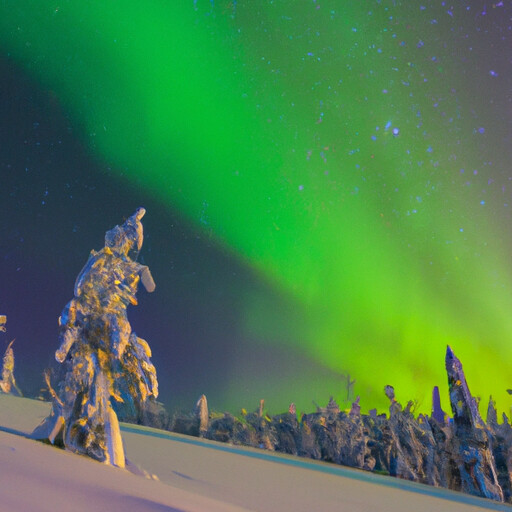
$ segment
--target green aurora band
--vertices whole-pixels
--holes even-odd
[[[443,397],[447,389],[443,363],[446,344],[450,344],[464,363],[472,390],[485,399],[491,392],[502,408],[508,408],[506,375],[512,375],[512,281],[509,262],[510,240],[501,233],[500,222],[508,212],[489,198],[507,181],[495,164],[490,178],[491,113],[475,104],[475,85],[458,60],[475,15],[460,1],[450,14],[439,2],[408,2],[266,1],[258,2],[82,1],[3,0],[0,4],[0,46],[60,101],[93,153],[204,230],[208,230],[223,249],[237,256],[293,305],[291,314],[283,314],[259,296],[243,296],[245,332],[249,338],[282,345],[302,353],[334,371],[353,375],[364,408],[385,407],[384,384],[394,384],[399,400],[418,399],[423,410],[429,411],[431,386],[440,384]],[[242,394],[233,381],[232,400],[244,405]],[[310,403],[311,396],[285,398]]]

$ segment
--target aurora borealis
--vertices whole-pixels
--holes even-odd
[[[70,199],[51,164],[45,171],[48,181],[23,179],[24,187],[61,191],[60,216],[73,215],[88,227],[78,260],[84,260],[104,231],[141,203],[149,210],[145,224],[149,242],[143,256],[154,272],[158,291],[148,304],[155,329],[148,341],[157,347],[154,359],[161,381],[164,372],[205,375],[198,393],[213,393],[213,402],[235,411],[261,395],[274,410],[283,410],[291,400],[306,410],[313,400],[344,399],[343,375],[351,374],[364,408],[385,407],[384,385],[393,384],[399,400],[418,399],[421,409],[429,411],[431,387],[439,384],[443,398],[447,389],[443,363],[446,345],[450,343],[464,364],[471,390],[485,401],[492,393],[500,407],[508,411],[512,353],[511,192],[509,164],[512,158],[512,66],[508,50],[512,35],[512,8],[504,2],[295,1],[98,2],[0,1],[0,49],[5,60],[39,89],[41,97],[59,108],[95,168],[79,176],[89,187],[107,187],[95,209],[75,211],[84,201],[85,186]],[[217,353],[206,370],[207,358],[186,358],[187,368],[180,367],[172,344],[181,336],[178,317],[172,317],[176,332],[168,339],[166,303],[158,292],[170,294],[191,295],[186,304],[200,312],[216,311],[218,339],[230,339],[219,347],[191,327],[188,346],[179,347],[197,355],[206,349]],[[182,254],[196,265],[194,281],[182,279],[176,289],[176,266],[168,265],[177,229],[165,223],[166,211],[209,246],[210,260],[197,248],[197,260]],[[9,249],[22,203],[18,201],[2,215],[2,245]],[[1,163],[2,183],[9,172],[10,197],[29,193],[14,188],[23,166],[13,168],[4,152]],[[213,259],[250,277],[239,282],[236,275],[216,280]],[[59,231],[59,238],[73,240],[72,225]],[[62,283],[61,309],[73,285]],[[153,221],[150,201],[163,214]],[[51,233],[57,219],[42,223]],[[59,173],[73,181],[73,168]],[[37,160],[31,164],[31,173],[39,173]],[[48,353],[58,344],[47,340]],[[110,216],[100,224],[104,207]],[[169,395],[177,392],[169,379]],[[0,313],[11,314],[2,302]]]

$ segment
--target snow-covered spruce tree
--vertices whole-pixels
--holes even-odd
[[[53,400],[51,413],[33,432],[33,437],[63,444],[66,449],[118,467],[125,467],[126,461],[117,416],[112,405],[112,401],[133,403],[137,408],[150,396],[158,396],[158,386],[155,367],[150,361],[151,351],[148,344],[133,332],[127,317],[127,305],[137,305],[136,294],[140,280],[148,292],[154,291],[155,285],[148,267],[140,264],[136,260],[143,242],[143,229],[140,221],[145,213],[145,208],[140,208],[120,226],[116,226],[105,234],[105,248],[97,252],[93,250],[75,283],[74,297],[65,307],[59,319],[61,344],[55,355],[58,362],[62,364],[63,376],[55,390],[46,377]]]

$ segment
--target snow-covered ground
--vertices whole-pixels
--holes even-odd
[[[512,507],[462,494],[351,469],[252,449],[240,448],[134,425],[122,424],[122,431],[127,457],[134,464],[159,478],[152,480],[25,438],[49,412],[49,403],[0,394],[0,511],[92,511],[127,512],[134,511],[171,512],[194,511],[230,512],[240,511],[313,512],[317,511],[384,512],[388,511],[439,512],[476,512],[484,510],[512,511]]]

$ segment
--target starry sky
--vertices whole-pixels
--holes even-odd
[[[444,408],[448,409],[444,354],[448,343],[464,364],[471,390],[486,403],[491,393],[502,410],[509,411],[512,364],[511,180],[512,140],[512,7],[508,2],[371,0],[352,2],[315,0],[102,2],[7,0],[0,3],[0,312],[9,318],[2,342],[15,337],[18,384],[30,394],[42,387],[42,370],[51,364],[58,344],[57,317],[72,295],[74,281],[92,249],[101,249],[105,232],[144,205],[145,242],[139,260],[151,268],[158,288],[154,294],[139,292],[139,305],[128,312],[134,330],[151,344],[163,401],[170,408],[190,408],[203,392],[213,408],[233,411],[256,408],[261,397],[271,412],[283,412],[292,401],[304,412],[333,396],[345,407],[357,393],[364,409],[387,407],[383,387],[392,384],[400,401],[417,400],[419,410],[429,413],[432,386],[439,385]]]

